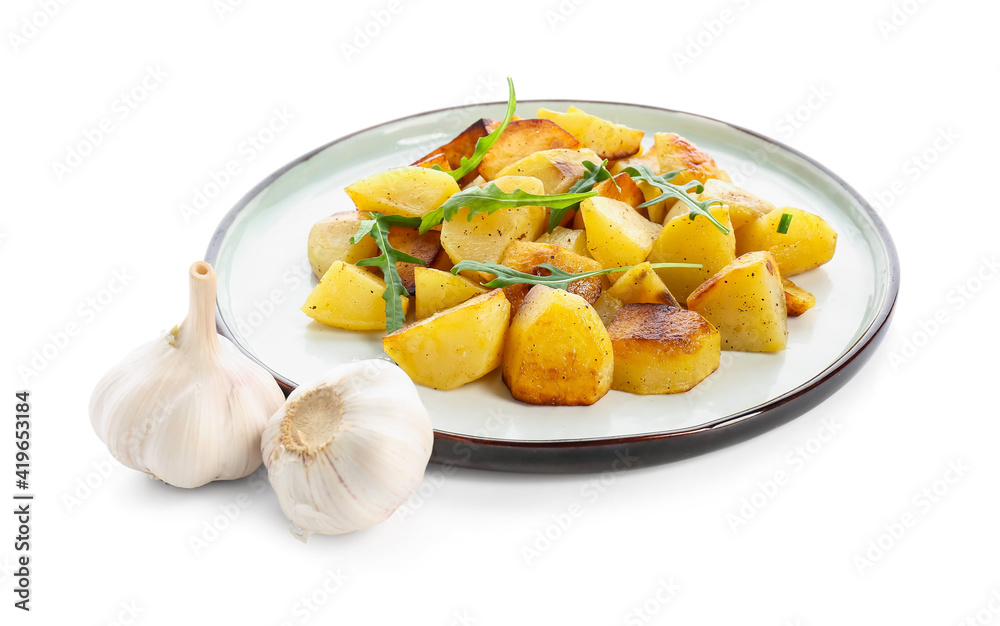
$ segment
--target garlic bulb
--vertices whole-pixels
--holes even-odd
[[[411,379],[395,365],[383,360],[367,360],[337,366],[316,382],[296,389],[269,422],[263,435],[262,451],[271,484],[278,495],[283,513],[302,531],[296,533],[305,542],[312,533],[339,534],[367,528],[385,520],[411,495],[421,482],[433,446],[433,427]]]
[[[269,417],[283,404],[284,395],[272,376],[240,352],[231,341],[217,334],[215,313],[216,275],[210,264],[196,261],[190,268],[190,310],[182,324],[163,336],[133,351],[98,382],[90,401],[90,415],[93,428],[115,458],[123,464],[178,487],[195,488],[215,480],[237,479],[249,475],[261,465],[260,438]]]

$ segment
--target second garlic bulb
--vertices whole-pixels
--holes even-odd
[[[281,507],[286,516],[303,531],[301,538],[306,541],[312,533],[339,534],[370,527],[385,520],[411,495],[421,482],[433,445],[433,427],[411,379],[395,365],[381,360],[368,360],[337,366],[319,380],[296,389],[269,422],[262,437],[262,453],[272,486],[278,495]]]

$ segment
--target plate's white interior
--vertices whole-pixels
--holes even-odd
[[[801,317],[789,320],[789,349],[775,354],[723,353],[721,368],[690,392],[667,396],[639,396],[613,391],[592,407],[535,407],[512,400],[497,371],[481,380],[448,392],[418,387],[437,430],[496,439],[545,440],[615,437],[687,428],[724,418],[772,400],[812,380],[844,355],[869,327],[884,303],[888,285],[888,255],[863,208],[840,184],[808,162],[761,139],[721,123],[690,115],[626,105],[583,103],[586,111],[648,132],[672,131],[686,136],[708,151],[738,184],[780,206],[796,206],[823,216],[839,233],[837,253],[828,265],[793,278],[795,282],[817,295],[817,306]],[[379,343],[383,333],[340,331],[312,321],[299,310],[315,283],[306,258],[306,238],[312,223],[328,214],[354,208],[342,188],[365,175],[411,162],[455,135],[477,118],[502,116],[501,105],[483,105],[427,114],[386,124],[348,137],[290,169],[250,201],[226,233],[216,261],[221,316],[243,347],[279,374],[296,383],[308,382],[335,364],[365,358],[386,358]],[[533,118],[536,106],[565,109],[566,102],[522,102],[517,114]]]

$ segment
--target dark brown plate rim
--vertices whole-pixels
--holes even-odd
[[[467,436],[436,429],[432,461],[447,466],[530,473],[568,473],[614,471],[675,461],[701,454],[754,437],[806,413],[846,384],[868,360],[882,339],[894,312],[900,283],[899,259],[893,240],[884,222],[863,196],[830,169],[803,153],[767,136],[737,125],[707,116],[656,106],[608,101],[561,99],[519,100],[523,104],[553,102],[633,107],[693,117],[724,125],[773,145],[805,161],[822,172],[853,197],[868,215],[887,254],[889,276],[886,296],[870,326],[848,351],[809,381],[783,395],[751,408],[695,427],[617,437],[536,441],[497,439]],[[272,173],[246,193],[223,218],[212,237],[204,258],[214,266],[227,232],[237,217],[254,198],[286,172],[332,146],[360,134],[391,124],[426,115],[494,105],[505,106],[507,102],[487,102],[436,109],[398,118],[342,136],[295,159]],[[287,395],[294,387],[290,381],[274,371],[243,346],[225,323],[217,306],[217,320],[219,333],[231,340],[250,358],[271,373]]]

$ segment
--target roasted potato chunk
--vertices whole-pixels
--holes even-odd
[[[621,301],[608,293],[608,291],[604,291],[593,306],[605,327],[609,326],[617,312],[624,305]]]
[[[727,174],[719,168],[713,158],[697,147],[694,143],[675,133],[656,133],[654,136],[655,150],[659,164],[659,172],[664,173],[683,168],[686,169],[670,182],[677,184],[683,184],[695,179],[702,183],[711,178],[721,179],[727,182],[731,182]]]
[[[790,207],[785,207],[773,211],[744,226],[736,234],[736,249],[738,254],[754,251],[767,251],[773,254],[783,277],[795,275],[818,267],[831,260],[836,250],[837,232],[824,220],[818,216],[803,210]],[[787,233],[783,234],[776,232],[783,214],[790,214],[792,218]]]
[[[697,198],[702,201],[712,199],[722,201],[729,209],[730,219],[735,230],[776,209],[774,205],[728,182],[713,178],[704,182],[704,190]]]
[[[588,249],[591,255],[595,259],[605,268],[621,267],[638,264],[645,260],[661,230],[661,226],[650,222],[624,202],[600,196],[595,196],[582,201],[580,210],[586,227]],[[617,274],[608,275],[612,281],[617,280]]]
[[[467,208],[460,209],[453,218],[442,225],[441,242],[453,262],[457,263],[462,260],[488,261],[499,262],[508,246],[514,241],[525,239],[531,242],[545,231],[548,220],[547,208],[534,206],[497,210],[491,213],[479,213],[469,218]],[[523,176],[505,176],[491,182],[507,193],[517,189],[534,194],[544,194],[542,183],[538,179]]]
[[[609,295],[617,299],[623,304],[643,303],[656,304],[662,304],[677,307],[681,306],[648,262],[643,262],[633,267],[621,276],[608,291]]]
[[[352,330],[374,330],[386,328],[385,301],[382,296],[386,285],[381,278],[357,266],[340,261],[335,261],[309,296],[301,309],[307,315],[317,321],[330,326]],[[403,296],[402,301],[404,312],[408,309],[409,299]]]
[[[360,260],[378,255],[378,249],[375,240],[371,237],[366,237],[356,244],[350,243],[350,239],[357,233],[362,220],[369,219],[367,215],[358,211],[346,211],[331,215],[316,222],[311,229],[308,237],[307,252],[310,265],[317,278],[321,279],[335,260],[353,264]]]
[[[495,130],[500,124],[499,120],[483,118],[475,122],[449,142],[435,149],[427,155],[418,160],[413,165],[418,165],[439,154],[443,154],[448,163],[449,167],[444,169],[454,170],[459,168],[463,157],[470,158],[474,154],[476,145],[479,139],[486,136]],[[466,175],[459,183],[463,187],[477,176],[474,171]]]
[[[392,169],[369,176],[349,185],[345,191],[360,211],[364,211],[411,217],[420,217],[444,203],[450,196],[459,191],[458,183],[447,172],[423,167],[410,166]]]
[[[446,157],[443,153],[438,153],[436,154],[428,155],[421,160],[414,163],[413,165],[418,167],[431,168],[439,167],[444,171],[451,171],[452,169]]]
[[[545,233],[536,240],[537,243],[553,244],[562,246],[581,256],[589,256],[586,244],[586,232],[582,230],[569,229],[558,225],[551,233]]]
[[[601,266],[597,261],[577,254],[562,246],[535,242],[514,242],[508,248],[502,260],[502,264],[515,270],[536,275],[550,275],[549,271],[537,266],[546,263],[563,270],[575,273],[600,270]],[[588,303],[593,304],[601,294],[602,286],[601,276],[594,276],[575,281],[569,285],[569,291],[583,297]],[[530,285],[518,284],[508,286],[503,288],[512,306],[512,315],[516,314],[530,288]]]
[[[595,185],[593,190],[598,192],[601,196],[625,202],[641,213],[643,215],[647,209],[638,209],[639,205],[645,202],[645,197],[642,191],[632,178],[627,174],[623,172],[614,176],[614,178],[599,182]]]
[[[532,404],[561,405],[591,405],[605,395],[611,386],[614,366],[612,344],[607,330],[593,308],[578,295],[537,284],[530,290],[517,314],[512,319],[503,358],[503,378],[515,399]]]
[[[694,387],[718,368],[721,356],[720,332],[698,313],[662,304],[633,303],[624,305],[617,313],[608,328],[614,352],[614,370],[612,388],[636,394],[664,394],[684,392]]]
[[[418,320],[428,317],[441,310],[452,307],[487,291],[488,290],[462,276],[453,275],[449,272],[426,267],[416,267],[414,273],[416,297],[415,315]]]
[[[482,377],[501,364],[510,316],[510,305],[501,290],[494,290],[474,297],[458,305],[417,321],[384,337],[382,341],[384,351],[417,383],[437,389],[447,390],[456,388]]]
[[[789,317],[798,317],[811,308],[816,305],[816,299],[814,295],[806,290],[800,287],[787,278],[782,278],[782,284],[785,296],[786,308]]]
[[[424,261],[424,266],[431,264],[442,249],[440,242],[440,232],[431,230],[421,236],[416,228],[402,227],[390,227],[389,234],[389,244],[395,249],[420,259]],[[415,291],[414,274],[414,269],[417,265],[410,262],[397,262],[396,267],[404,286],[409,294],[413,295]]]
[[[632,156],[625,158],[612,161],[609,161],[608,169],[611,173],[616,175],[623,172],[626,168],[635,166],[641,164],[646,166],[655,173],[659,175],[659,162],[655,150],[640,150],[640,152]]]
[[[477,172],[487,180],[494,180],[503,168],[535,152],[559,148],[576,149],[580,147],[580,142],[569,133],[550,120],[538,119],[524,119],[510,122],[504,131],[483,158]]]
[[[573,112],[561,113],[540,108],[537,113],[537,118],[550,119],[578,139],[582,145],[595,151],[603,159],[621,159],[635,154],[640,150],[643,131],[632,129],[577,110]]]
[[[560,148],[535,152],[506,166],[498,172],[497,177],[512,176],[530,176],[541,180],[544,186],[544,194],[556,194],[565,193],[588,172],[583,164],[586,161],[598,164],[602,161],[591,149],[564,149]]]
[[[678,263],[697,263],[702,265],[702,269],[680,268],[657,268],[657,273],[670,292],[682,302],[701,284],[735,259],[735,239],[728,215],[728,209],[723,206],[715,206],[710,209],[713,216],[729,229],[729,234],[723,233],[703,215],[696,215],[693,220],[686,214],[672,218],[663,227],[648,256],[649,261],[655,263],[673,262]]]
[[[722,269],[692,293],[687,300],[688,308],[701,314],[718,329],[722,338],[722,349],[755,352],[771,352],[785,349],[787,338],[787,309],[784,290],[776,260],[770,252],[752,252],[743,255]]]

